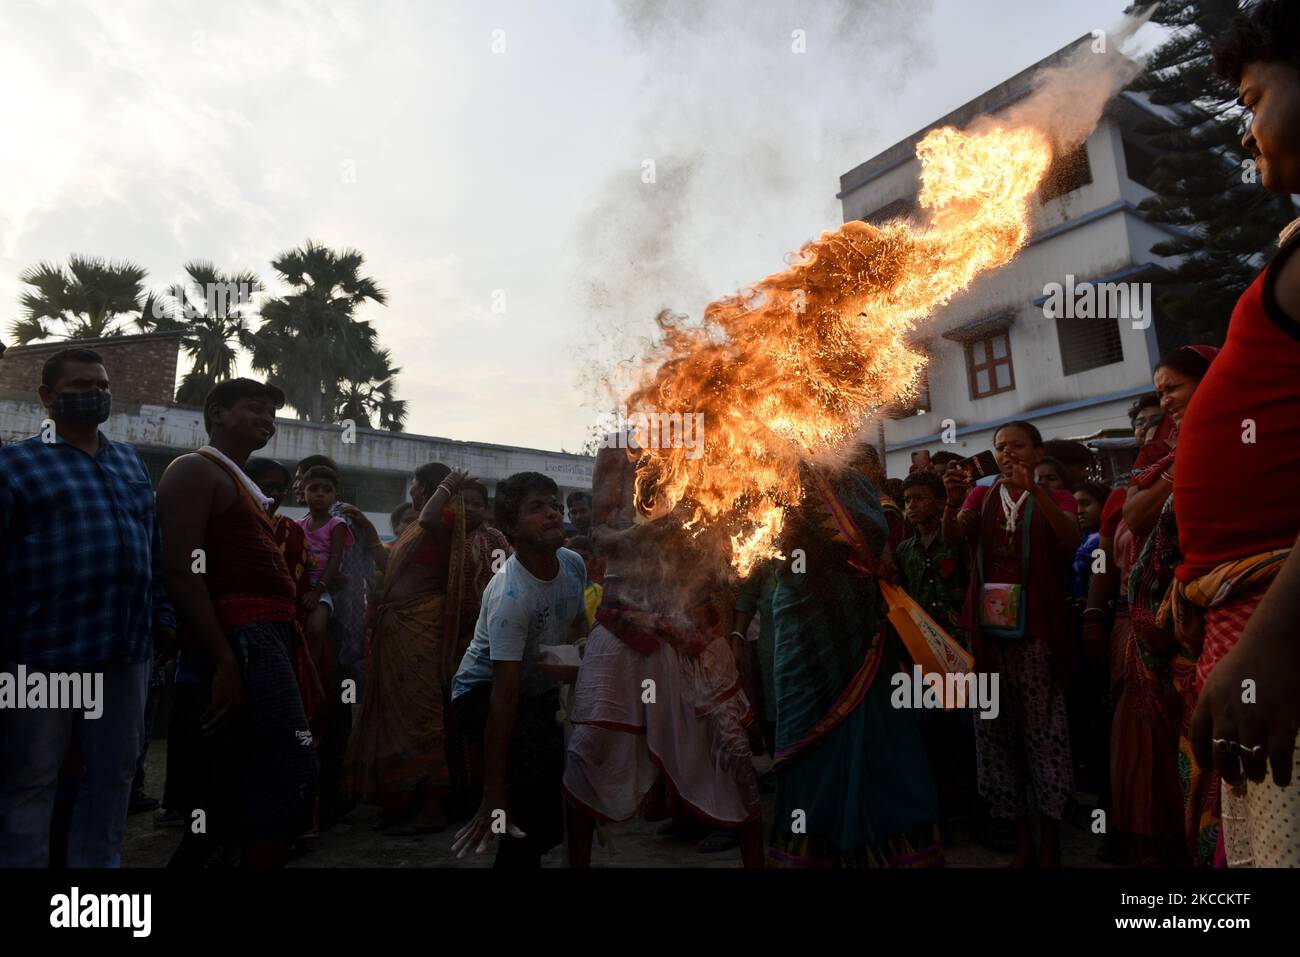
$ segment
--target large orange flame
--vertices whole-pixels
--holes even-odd
[[[799,500],[798,462],[841,450],[859,431],[867,417],[915,390],[925,357],[907,347],[908,333],[982,271],[1007,263],[1028,239],[1030,201],[1052,157],[1048,139],[1035,129],[991,127],[977,132],[937,128],[918,144],[922,185],[918,202],[929,214],[927,226],[895,221],[879,226],[853,221],[805,246],[790,269],[764,278],[750,291],[710,303],[700,325],[686,326],[678,319],[661,315],[662,341],[648,358],[643,382],[625,400],[632,413],[703,415],[703,448],[672,447],[657,434],[639,436],[636,507],[644,517],[659,517],[679,506],[691,512],[690,527],[723,526],[730,535],[732,566],[745,575],[757,560],[774,554],[785,508]]]

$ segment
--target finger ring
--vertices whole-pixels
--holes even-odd
[[[1225,738],[1217,738],[1212,740],[1214,747],[1220,754],[1232,754],[1238,745],[1236,743]]]
[[[1236,742],[1232,742],[1235,751],[1242,756],[1257,759],[1263,756],[1264,750],[1264,746],[1247,747]]]

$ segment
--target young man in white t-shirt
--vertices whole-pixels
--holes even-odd
[[[578,667],[548,663],[544,647],[567,644],[586,635],[585,566],[580,556],[564,547],[563,512],[556,483],[537,472],[512,475],[497,486],[494,510],[498,525],[516,550],[486,587],[473,637],[453,681],[452,706],[458,722],[468,735],[482,739],[486,757],[483,799],[475,816],[458,832],[452,849],[461,857],[471,849],[481,854],[499,837],[496,867],[538,867],[542,855],[562,841],[564,824],[561,785],[564,763],[563,731],[557,720],[559,683],[574,681]]]

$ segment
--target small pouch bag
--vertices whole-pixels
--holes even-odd
[[[982,539],[977,552],[977,557],[982,584],[979,605],[981,627],[984,633],[995,637],[1017,639],[1024,637],[1025,629],[1027,594],[1023,583],[983,582],[984,570]],[[1022,539],[1021,575],[1028,578],[1033,501],[1031,497],[1025,504],[1022,520]]]

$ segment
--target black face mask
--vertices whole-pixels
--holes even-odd
[[[112,406],[112,397],[111,392],[96,388],[83,392],[61,393],[56,396],[51,408],[51,417],[77,424],[101,424],[109,418]]]

